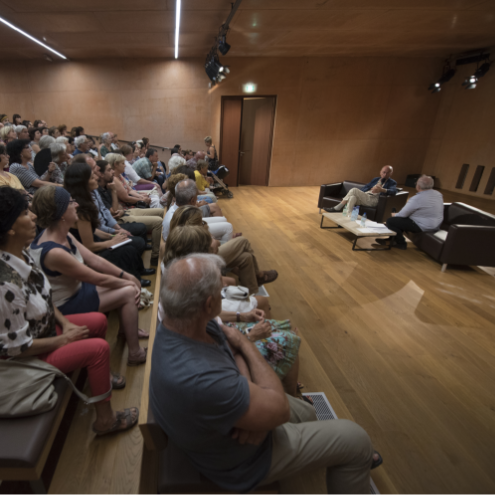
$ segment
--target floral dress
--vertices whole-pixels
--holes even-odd
[[[297,358],[301,339],[297,334],[292,331],[290,320],[276,320],[268,319],[264,321],[270,323],[272,332],[270,337],[256,341],[255,344],[262,355],[275,372],[280,379],[283,379],[289,372]],[[244,323],[226,323],[225,325],[237,328],[242,334],[247,335],[252,328],[257,323]]]

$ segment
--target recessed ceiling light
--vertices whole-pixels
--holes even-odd
[[[12,24],[6,20],[4,18],[0,17],[0,21],[12,29],[18,32],[31,40],[36,43],[42,46],[55,54],[65,60],[67,60],[67,57],[58,52],[32,36]]]
[[[180,18],[181,0],[176,0],[176,22],[175,43],[175,59],[179,58],[178,57],[179,36]]]

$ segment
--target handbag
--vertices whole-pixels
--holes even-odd
[[[248,312],[256,308],[258,304],[256,298],[249,294],[249,290],[245,287],[241,286],[227,286],[222,289],[221,293],[223,298],[222,303],[222,308],[224,311],[241,312]]]
[[[90,398],[78,390],[69,377],[55,367],[35,357],[25,357],[27,358],[0,360],[0,405],[0,418],[11,418],[31,416],[50,411],[57,403],[58,395],[54,388],[53,382],[56,377],[61,377],[69,383],[75,393],[87,404],[98,402],[106,398],[111,394],[112,388],[104,394]]]

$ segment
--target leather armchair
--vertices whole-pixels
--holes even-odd
[[[444,220],[441,226],[441,230],[437,232],[407,233],[407,235],[417,247],[424,251],[434,259],[442,264],[442,272],[446,269],[448,264],[462,265],[495,266],[495,251],[493,247],[495,243],[495,216],[478,209],[462,203],[444,204]]]
[[[383,223],[391,217],[393,207],[398,211],[406,204],[409,192],[398,189],[396,196],[390,196],[380,195],[377,207],[360,206],[359,215],[366,213],[368,219],[378,222]],[[366,184],[349,181],[344,182],[321,185],[318,203],[319,209],[333,207],[340,203],[342,200],[352,188],[362,188]]]

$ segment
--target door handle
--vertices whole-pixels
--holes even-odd
[[[244,155],[245,152],[244,151],[240,151],[239,149],[239,153],[241,156]]]

